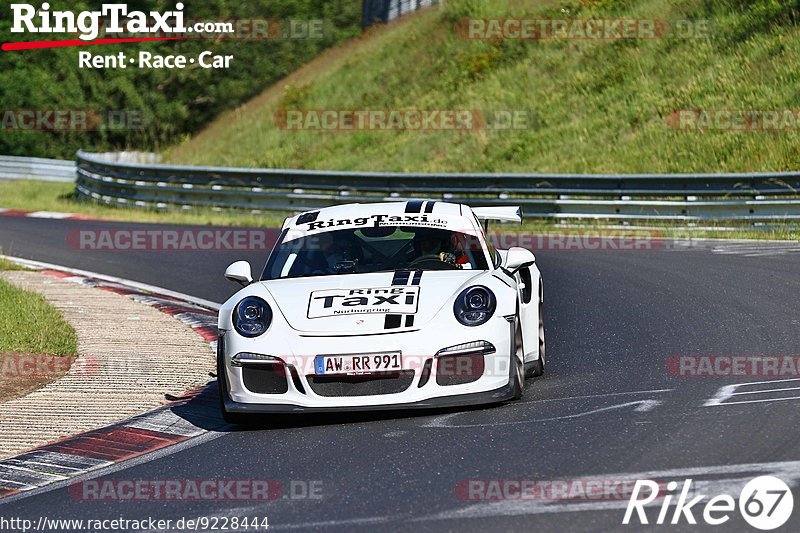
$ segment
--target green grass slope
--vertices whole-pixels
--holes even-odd
[[[772,0],[586,0],[526,2],[510,0],[448,0],[443,9],[432,9],[368,33],[326,53],[247,104],[223,115],[193,138],[168,150],[169,161],[191,164],[353,170],[421,171],[616,172],[693,172],[789,170],[800,168],[800,136],[796,127],[774,131],[682,131],[670,126],[669,117],[675,110],[771,110],[800,108],[800,32],[796,26],[800,2]],[[288,131],[277,128],[273,116],[280,109],[446,109],[527,110],[534,119],[520,130],[428,131]],[[456,30],[457,23],[469,17],[588,19],[599,18],[655,18],[674,26],[678,20],[708,21],[709,34],[702,38],[684,38],[673,33],[658,39],[628,40],[465,40]]]

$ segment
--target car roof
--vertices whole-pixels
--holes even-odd
[[[431,200],[407,200],[409,201],[342,204],[305,212],[289,218],[283,224],[284,229],[307,223],[315,220],[351,218],[356,217],[367,217],[384,214],[390,216],[410,214],[429,214],[447,217],[455,217],[470,216],[471,210],[467,205]]]

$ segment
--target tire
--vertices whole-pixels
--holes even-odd
[[[237,413],[230,413],[225,408],[224,399],[228,397],[226,382],[226,372],[224,366],[222,353],[219,349],[217,356],[217,381],[221,415],[225,422],[229,424],[244,425],[248,424],[251,420],[250,416]]]
[[[525,378],[541,377],[544,373],[546,364],[546,350],[544,325],[543,316],[543,306],[541,294],[541,280],[540,282],[539,317],[539,323],[538,327],[539,331],[538,337],[539,345],[539,352],[540,356],[537,360],[527,364],[525,372]]]

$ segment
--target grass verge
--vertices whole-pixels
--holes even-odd
[[[17,264],[4,258],[5,257],[0,256],[0,271],[20,271],[31,270],[27,268]],[[0,248],[0,254],[2,254],[2,250]]]
[[[166,154],[168,161],[189,164],[249,167],[430,172],[630,173],[795,171],[800,153],[800,135],[794,114],[786,117],[786,127],[774,129],[712,127],[688,130],[676,126],[677,111],[782,111],[796,109],[800,71],[800,13],[796,2],[773,0],[627,0],[545,0],[537,2],[510,0],[447,0],[444,9],[430,9],[369,33],[345,44],[349,53],[337,55],[331,50],[242,107],[224,114],[187,142],[172,147]],[[324,128],[312,122],[287,128],[280,120],[286,110],[479,110],[490,119],[498,112],[521,112],[526,119],[514,126],[421,131],[413,128]],[[465,39],[457,29],[465,20],[487,18],[536,19],[640,19],[660,21],[668,30],[657,38],[505,40]]]
[[[77,354],[77,337],[74,331],[57,310],[53,307],[40,295],[20,289],[4,281],[0,281],[0,348],[0,352],[16,352],[71,356]]]
[[[62,376],[77,355],[77,335],[58,310],[53,307],[41,295],[18,288],[0,278],[0,403],[22,396]],[[0,257],[0,270],[18,270],[22,268]]]
[[[73,213],[108,220],[167,224],[275,227],[282,223],[286,215],[275,213],[256,215],[241,213],[216,212],[210,209],[194,209],[190,211],[172,210],[161,211],[110,206],[77,200],[74,193],[74,185],[69,183],[55,183],[24,180],[0,182],[0,208],[8,208],[29,211],[48,211]]]

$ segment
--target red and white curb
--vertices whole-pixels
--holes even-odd
[[[222,427],[224,423],[221,418],[215,418],[217,409],[215,397],[195,401],[195,399],[164,407],[124,422],[64,439],[0,462],[0,496],[6,496],[22,491],[27,491],[83,474],[90,471],[143,455],[206,433],[208,427]],[[195,424],[200,418],[206,421],[203,428]],[[180,407],[184,410],[179,416],[176,412]],[[212,396],[205,392],[198,396]]]
[[[40,447],[17,456],[0,461],[0,498],[39,488],[57,482],[64,481],[113,464],[141,456],[195,438],[225,425],[219,413],[216,386],[211,385],[192,391],[158,409],[109,426],[75,435]],[[190,297],[184,298],[170,291],[146,290],[126,281],[32,261],[9,258],[19,263],[43,269],[42,273],[124,295],[173,316],[189,326],[215,349],[217,336],[217,321],[216,304]]]
[[[87,220],[100,220],[96,218],[84,215],[70,213],[41,211],[28,211],[9,208],[0,208],[0,215],[9,216],[16,216],[32,218],[52,219]]]
[[[110,281],[64,271],[51,269],[43,269],[42,273],[60,278],[64,280],[91,286],[103,290],[126,296],[138,302],[154,307],[160,311],[173,316],[190,327],[198,334],[206,340],[210,342],[215,350],[217,335],[217,312],[205,305],[185,300],[178,297],[135,288],[123,282]]]

